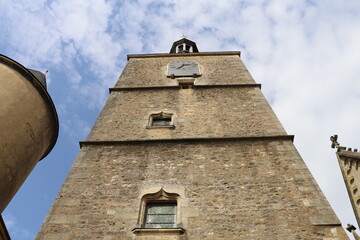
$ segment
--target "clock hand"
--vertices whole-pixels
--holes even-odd
[[[179,69],[183,67],[184,65],[184,63],[179,66],[175,68],[178,69]]]

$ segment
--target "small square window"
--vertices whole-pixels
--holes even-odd
[[[183,89],[189,89],[193,88],[193,83],[189,83],[188,82],[184,83],[179,83],[180,88]]]
[[[147,203],[146,208],[145,218],[144,225],[145,228],[175,228],[176,226],[176,203],[163,202],[160,202],[156,203]]]
[[[193,78],[188,78],[184,79],[179,79],[178,81],[180,89],[188,89],[193,88],[195,79]]]

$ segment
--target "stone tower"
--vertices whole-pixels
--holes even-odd
[[[55,145],[58,135],[59,124],[55,107],[46,87],[46,79],[45,74],[35,70],[25,68],[23,65],[10,58],[0,54],[0,239],[3,240],[11,239],[1,216],[2,213],[37,163],[42,159],[46,157]]]
[[[87,140],[80,143],[81,150],[36,239],[148,239],[185,240],[214,239],[348,239],[340,223],[293,144],[293,136],[287,134],[261,92],[260,85],[255,82],[240,59],[240,52],[199,52],[195,43],[184,38],[173,44],[169,54],[154,54],[128,55],[128,62],[115,87],[110,89],[110,95]]]
[[[55,107],[51,98],[46,88],[46,78],[44,74],[38,71],[26,68],[14,60],[0,54],[0,159],[0,214],[2,212],[13,197],[39,160],[43,159],[53,148],[57,140],[59,124]]]

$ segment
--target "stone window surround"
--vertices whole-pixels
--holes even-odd
[[[158,192],[146,194],[141,198],[138,221],[137,226],[131,231],[135,234],[155,234],[159,233],[178,234],[183,234],[185,231],[180,222],[181,217],[180,205],[181,207],[181,199],[179,194],[175,193],[170,193],[166,192],[162,187]],[[176,203],[177,207],[176,208],[176,228],[144,228],[145,223],[146,211],[146,207],[148,203],[153,203],[156,202],[167,202]]]
[[[177,202],[167,201],[148,201],[146,204],[145,212],[144,217],[145,221],[144,222],[144,228],[174,228],[176,223]],[[155,222],[154,222],[149,219],[155,220]]]
[[[195,86],[194,81],[195,83],[195,79],[193,78],[182,78],[178,79],[178,84],[181,90],[182,89],[190,89],[194,87]]]
[[[173,116],[175,114],[171,113],[170,113],[162,111],[158,113],[155,113],[151,114],[148,121],[148,125],[145,127],[149,129],[156,128],[168,128],[173,129],[175,128]],[[162,126],[153,126],[153,119],[163,119],[161,118],[167,119],[165,118],[170,118],[171,120],[169,124],[170,125]]]

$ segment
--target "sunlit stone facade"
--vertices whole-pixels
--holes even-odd
[[[36,239],[153,239],[157,240],[164,239],[215,239],[348,239],[340,223],[293,144],[293,136],[287,134],[261,92],[260,87],[253,79],[240,58],[240,52],[198,52],[196,44],[186,39],[176,41],[169,54],[128,55],[128,62],[115,87],[110,89],[110,95],[86,141],[81,142],[81,150]]]

